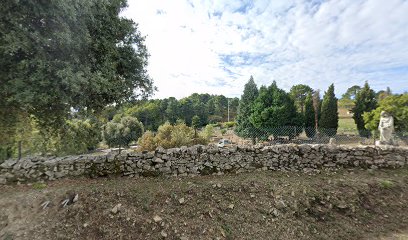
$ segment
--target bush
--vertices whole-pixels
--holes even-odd
[[[236,126],[236,122],[232,121],[228,122],[226,122],[224,123],[224,127],[228,128],[232,128],[232,127]]]
[[[189,127],[184,123],[179,123],[174,126],[171,135],[171,142],[172,147],[188,146],[193,144],[194,130],[190,127]]]
[[[199,134],[199,136],[205,139],[209,139],[213,136],[215,132],[214,127],[212,124],[208,124]]]
[[[168,122],[160,126],[156,135],[149,131],[146,132],[138,141],[140,151],[145,151],[143,150],[151,151],[155,149],[159,146],[167,149],[168,148],[178,147],[185,146],[190,146],[196,144],[208,144],[210,138],[214,132],[214,128],[211,124],[206,126],[203,131],[199,132],[198,136],[194,138],[194,129],[188,126],[183,122],[179,121],[176,125],[172,125]]]
[[[119,117],[115,116],[113,120],[107,123],[104,127],[103,133],[103,137],[106,143],[110,146],[128,146],[132,141],[136,141],[138,138],[142,136],[144,129],[142,123],[137,120],[137,118],[127,116]]]
[[[380,116],[381,111],[385,111],[392,115],[394,118],[395,129],[397,134],[401,134],[408,131],[408,94],[403,94],[399,95],[392,95],[385,98],[379,102],[379,106],[373,111],[364,113],[364,117],[365,127],[370,130],[377,130],[379,124]]]
[[[66,125],[60,134],[59,138],[55,144],[56,149],[58,154],[78,154],[85,153],[96,148],[101,139],[100,129],[97,123],[93,123],[88,119],[84,120],[78,119],[66,120]]]
[[[162,146],[164,148],[169,148],[173,147],[172,138],[172,133],[175,127],[168,122],[164,123],[166,124],[161,125],[158,129],[155,139],[155,143],[158,145]]]
[[[147,131],[139,138],[138,142],[137,142],[141,151],[147,150],[148,151],[152,151],[156,149],[157,147],[156,141],[153,132],[149,131]]]

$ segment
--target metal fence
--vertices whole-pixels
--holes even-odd
[[[248,129],[241,131],[233,127],[228,128],[216,127],[209,144],[216,144],[222,139],[228,139],[232,144],[247,145],[261,143],[270,145],[279,144],[325,144],[329,143],[330,139],[334,139],[336,144],[349,145],[373,145],[378,138],[378,131],[360,132],[355,129],[308,129],[292,126],[287,126],[276,128],[265,128],[261,129],[257,128]],[[124,143],[117,146],[108,146],[100,137],[95,141],[100,142],[94,147],[90,148],[86,146],[86,143],[81,143],[79,139],[72,139],[66,142],[56,142],[51,139],[44,138],[39,135],[34,136],[15,138],[8,141],[4,137],[0,139],[0,162],[9,158],[18,158],[36,155],[55,155],[59,156],[81,154],[102,154],[107,152],[118,151],[124,148],[134,150],[138,149],[137,142],[138,139],[128,139]],[[402,146],[408,146],[408,132],[396,132],[394,135],[394,144]],[[183,135],[179,135],[179,145],[183,145],[187,141],[183,141]],[[195,141],[189,143],[201,143]],[[75,150],[72,152],[67,150]]]
[[[272,128],[255,128],[238,131],[238,129],[230,129],[225,136],[230,139],[233,143],[242,144],[266,143],[271,144],[307,144],[305,143],[314,144],[325,144],[329,143],[330,139],[333,138],[336,144],[349,145],[374,145],[376,140],[379,140],[379,131],[359,131],[355,129],[318,129],[310,128],[310,129],[293,126],[284,126],[286,127]],[[394,135],[394,144],[397,145],[408,146],[408,132],[396,132]]]

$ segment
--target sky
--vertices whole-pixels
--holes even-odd
[[[351,85],[363,85],[366,80],[374,90],[378,91],[389,86],[394,93],[408,92],[408,0],[269,0],[224,0],[210,0],[204,1],[182,0],[128,0],[129,7],[122,13],[125,17],[133,19],[141,32],[146,38],[145,43],[150,54],[148,71],[158,89],[153,98],[162,98],[171,97],[182,98],[194,93],[222,94],[228,97],[238,97],[242,94],[245,84],[252,75],[258,86],[269,85],[275,80],[279,87],[289,91],[294,84],[305,84],[324,92],[331,83],[335,83],[336,95],[341,96]]]

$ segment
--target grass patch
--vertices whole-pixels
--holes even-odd
[[[356,131],[357,129],[356,125],[353,118],[349,117],[351,118],[339,118],[338,124],[339,124],[338,130],[340,131],[338,132],[352,131]]]
[[[385,189],[389,189],[393,187],[394,185],[395,184],[391,181],[387,180],[381,180],[379,183],[380,187]]]
[[[46,188],[48,186],[44,183],[38,182],[36,183],[35,183],[32,185],[33,189],[37,190],[41,190]]]

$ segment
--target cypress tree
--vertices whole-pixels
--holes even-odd
[[[337,98],[335,97],[334,90],[334,84],[331,84],[328,89],[323,98],[321,109],[321,116],[319,122],[319,128],[320,132],[324,134],[329,136],[333,136],[336,135],[338,127],[338,111]]]
[[[368,137],[371,135],[369,130],[365,128],[365,123],[363,117],[363,113],[365,112],[369,112],[375,109],[377,106],[376,94],[375,93],[369,86],[367,82],[366,82],[364,86],[357,94],[354,101],[355,105],[352,109],[353,114],[353,118],[357,126],[358,132],[359,130],[359,135],[363,137]]]
[[[302,126],[301,116],[297,111],[294,101],[290,96],[290,95],[283,90],[278,88],[275,81],[268,87],[261,87],[258,98],[255,101],[253,108],[253,112],[251,116],[251,122],[257,127],[262,130],[259,137],[263,139],[267,138],[269,135],[280,136],[288,136],[291,138],[299,134],[303,131]]]
[[[313,98],[311,93],[309,93],[306,97],[305,102],[305,106],[304,123],[305,131],[308,138],[313,138],[316,132],[315,123],[315,112],[313,104]]]
[[[249,80],[245,85],[243,94],[239,102],[238,111],[236,119],[237,123],[237,126],[235,130],[238,136],[244,137],[248,137],[253,139],[253,141],[256,139],[257,130],[251,122],[249,118],[252,113],[252,106],[255,100],[258,96],[258,90],[257,86],[254,81],[252,75]]]

